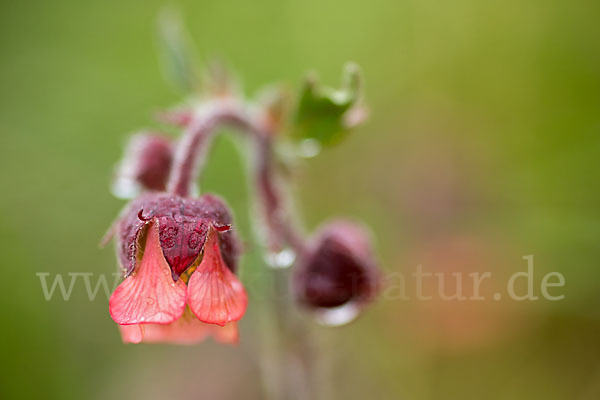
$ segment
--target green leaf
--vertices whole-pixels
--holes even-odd
[[[196,64],[193,52],[193,47],[185,30],[180,15],[176,10],[169,8],[165,8],[160,12],[158,21],[159,35],[159,51],[166,76],[173,86],[186,93],[198,92],[201,85],[199,70]]]
[[[353,63],[348,63],[343,70],[342,85],[340,89],[335,89],[319,85],[314,75],[308,76],[301,91],[296,113],[293,121],[292,134],[298,140],[309,140],[321,146],[327,146],[335,144],[342,140],[348,133],[350,129],[363,119],[351,117],[361,108],[359,104],[362,97],[361,91],[362,81],[359,67]]]

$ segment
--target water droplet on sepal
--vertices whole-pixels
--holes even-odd
[[[334,308],[321,308],[316,311],[315,319],[320,325],[332,327],[345,325],[353,321],[360,314],[360,306],[355,302],[350,302]]]

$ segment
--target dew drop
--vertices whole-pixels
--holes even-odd
[[[285,269],[290,267],[294,263],[296,255],[292,249],[286,248],[279,252],[269,253],[265,256],[265,260],[269,266],[275,269]]]
[[[360,307],[355,302],[351,302],[338,307],[323,309],[317,312],[316,320],[319,324],[332,327],[345,325],[354,320],[359,315]]]
[[[141,187],[134,179],[127,177],[118,177],[114,182],[111,187],[111,191],[116,198],[125,199],[131,199],[138,195],[141,191]]]
[[[190,234],[190,235],[188,239],[188,246],[191,250],[195,250],[199,245],[201,241],[201,237],[199,233],[195,231]]]
[[[320,153],[321,149],[320,145],[317,140],[311,139],[304,139],[300,144],[298,148],[298,155],[304,158],[311,158],[316,156]]]

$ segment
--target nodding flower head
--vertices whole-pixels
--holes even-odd
[[[115,195],[120,198],[132,198],[139,194],[142,190],[150,190],[161,191],[165,189],[173,160],[174,149],[174,145],[171,139],[161,135],[146,133],[138,133],[131,137],[126,147],[124,156],[117,168],[115,179],[113,183],[112,190]]]
[[[320,228],[310,241],[305,255],[300,259],[294,274],[295,297],[303,305],[314,310],[328,310],[351,304],[360,308],[374,298],[378,290],[379,284],[379,273],[373,257],[367,232],[360,226],[352,222],[341,220],[337,220],[326,224]]]
[[[120,325],[123,341],[128,342],[158,342],[195,343],[210,335],[223,342],[232,343],[237,341],[237,321],[244,315],[247,305],[247,293],[235,274],[239,245],[234,232],[231,228],[231,215],[224,203],[216,196],[206,195],[193,199],[162,193],[149,192],[132,201],[126,208],[112,231],[117,238],[117,252],[125,278],[108,300],[111,317]]]

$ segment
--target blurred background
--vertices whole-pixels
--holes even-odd
[[[323,82],[337,86],[343,63],[352,59],[363,67],[371,119],[340,145],[306,162],[298,179],[298,202],[309,231],[330,215],[350,215],[368,223],[375,232],[378,256],[387,274],[401,272],[409,276],[418,265],[431,272],[492,272],[485,301],[400,301],[389,292],[354,323],[322,333],[332,338],[332,384],[343,399],[600,399],[600,167],[600,3],[594,0],[458,1],[408,0],[285,1],[237,2],[177,1],[202,61],[217,56],[236,68],[250,96],[265,84],[278,80],[296,88],[307,69],[317,70]],[[70,302],[57,295],[46,302],[36,273],[114,272],[116,263],[112,248],[98,249],[99,240],[124,203],[108,193],[111,176],[129,132],[154,126],[151,113],[181,100],[164,80],[156,50],[156,17],[164,1],[2,1],[0,16],[0,163],[2,182],[0,201],[0,239],[2,256],[0,354],[0,398],[94,399],[119,398],[260,399],[258,313],[251,300],[248,316],[243,320],[241,345],[233,349],[208,342],[194,347],[122,344],[103,295],[90,302],[83,285],[75,285]],[[219,139],[204,176],[204,188],[223,195],[232,206],[248,248],[243,267],[244,281],[264,268],[252,243],[246,179],[234,143],[226,136]],[[542,277],[553,270],[564,274],[566,285],[550,292],[565,295],[563,301],[493,301],[490,293],[504,292],[509,275],[527,268],[523,255],[535,255],[534,288],[538,296]]]

